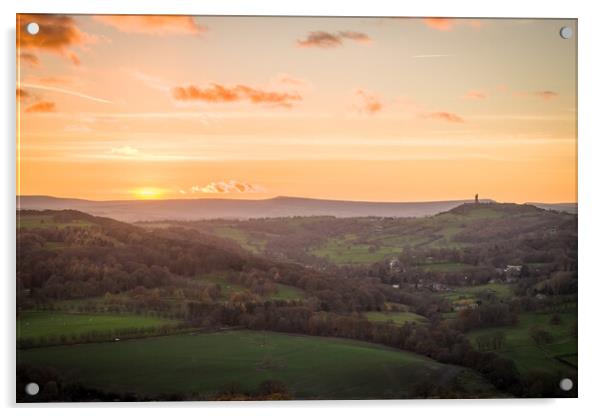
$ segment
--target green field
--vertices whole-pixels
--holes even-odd
[[[504,283],[490,283],[492,284],[487,284],[471,286],[460,286],[452,287],[452,291],[437,292],[436,296],[449,300],[454,308],[473,303],[481,296],[487,297],[489,294],[493,294],[497,299],[510,299],[513,295],[513,285]],[[455,319],[458,315],[458,310],[442,313],[444,319]]]
[[[390,321],[397,325],[402,325],[408,322],[410,323],[415,322],[421,324],[429,322],[426,317],[410,312],[378,312],[372,311],[370,312],[364,312],[364,317],[371,321],[382,322],[388,322]]]
[[[206,283],[219,284],[221,288],[222,297],[224,300],[229,298],[233,293],[246,291],[249,289],[244,286],[237,284],[229,283],[225,276],[218,273],[212,273],[201,276],[198,280]],[[281,284],[276,284],[277,288],[277,292],[266,297],[270,299],[281,300],[288,300],[301,299],[305,297],[304,291],[298,288],[292,286]]]
[[[475,295],[481,293],[490,291],[496,294],[500,298],[507,298],[513,296],[513,284],[497,283],[491,283],[489,284],[477,285],[473,286],[463,287],[461,290],[462,292]]]
[[[247,290],[244,286],[228,282],[225,276],[220,273],[211,273],[200,276],[197,280],[208,284],[216,284],[220,286],[223,299],[229,299],[230,295],[237,292],[241,292]]]
[[[512,288],[513,288],[512,284],[498,283],[490,283],[492,284],[487,284],[471,286],[458,286],[452,287],[453,291],[439,292],[436,295],[448,299],[453,303],[460,300],[475,299],[481,294],[486,295],[489,293],[495,294],[495,296],[501,299],[511,298],[513,294]]]
[[[88,386],[111,391],[153,394],[187,393],[205,397],[213,395],[228,383],[239,382],[245,390],[254,391],[263,380],[281,380],[296,398],[320,398],[347,399],[360,398],[407,397],[413,384],[421,382],[436,386],[447,385],[459,377],[471,390],[469,395],[494,394],[492,387],[477,374],[464,368],[441,364],[422,356],[367,343],[337,339],[250,331],[231,331],[217,333],[180,335],[107,343],[40,348],[18,351],[17,357],[18,363],[54,367],[71,380],[79,381]]]
[[[259,239],[241,230],[236,228],[224,227],[221,227],[214,229],[215,236],[216,235],[223,238],[227,238],[233,240],[240,245],[244,249],[256,254],[259,254],[263,252],[266,244],[265,240]]]
[[[114,331],[119,332],[119,330],[133,328],[146,328],[167,325],[175,323],[175,321],[166,319],[139,315],[82,314],[77,313],[61,313],[46,311],[41,312],[23,312],[17,320],[17,340],[27,338],[37,338],[53,336],[74,336],[92,332],[105,332]]]
[[[332,238],[322,245],[310,249],[309,253],[315,256],[325,258],[331,262],[337,264],[359,264],[376,262],[386,257],[399,253],[402,247],[395,247],[385,246],[371,249],[370,245],[355,242],[354,236],[346,236],[343,238]]]
[[[85,310],[86,306],[101,307],[105,305],[105,299],[101,296],[97,296],[99,297],[81,298],[76,299],[56,300],[51,303],[55,310],[59,310],[65,312],[86,312]],[[58,313],[57,311],[52,313]]]
[[[20,215],[17,219],[17,227],[25,229],[32,228],[50,228],[57,227],[55,228],[76,227],[87,227],[95,225],[89,221],[81,220],[75,220],[64,222],[55,221],[52,215]]]
[[[292,286],[281,284],[277,284],[278,289],[277,293],[270,296],[270,299],[281,300],[288,300],[303,299],[305,296],[305,292],[298,288]]]
[[[568,376],[577,370],[558,360],[558,356],[576,364],[577,358],[577,339],[571,335],[571,327],[577,323],[577,315],[576,311],[560,313],[561,321],[559,325],[550,324],[551,313],[524,313],[519,316],[519,321],[516,326],[495,328],[473,331],[468,334],[469,339],[473,342],[480,336],[500,332],[505,333],[505,340],[501,349],[494,352],[516,361],[519,371],[526,372],[532,370],[552,371],[559,372]],[[538,346],[529,334],[529,329],[535,326],[539,327],[552,334],[552,342]]]

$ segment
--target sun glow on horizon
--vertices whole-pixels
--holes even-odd
[[[151,199],[161,199],[165,192],[161,189],[152,187],[143,187],[141,188],[137,188],[132,191],[133,195],[138,199],[150,200]]]

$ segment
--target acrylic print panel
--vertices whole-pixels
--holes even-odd
[[[378,399],[577,397],[577,371],[576,20],[500,19],[62,15],[17,15],[18,198],[17,225],[17,401],[76,401]]]

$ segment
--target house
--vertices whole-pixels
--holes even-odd
[[[389,268],[391,272],[400,272],[401,270],[401,264],[399,260],[397,259],[391,259],[389,263]]]
[[[474,301],[475,300],[467,299],[460,299],[456,301],[455,300],[453,307],[454,311],[459,311],[469,309],[476,309],[479,305],[480,304]]]
[[[507,265],[504,271],[507,274],[517,275],[520,274],[522,267],[521,265]]]
[[[505,280],[509,283],[516,282],[521,273],[523,266],[519,265],[507,265],[504,269]]]
[[[444,284],[440,283],[432,283],[430,287],[432,291],[439,292],[452,290],[449,287]]]

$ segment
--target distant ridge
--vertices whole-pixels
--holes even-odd
[[[434,201],[428,202],[372,202],[329,200],[289,197],[279,197],[261,200],[197,199],[96,201],[68,198],[61,198],[46,196],[20,196],[17,201],[19,208],[40,210],[47,209],[59,210],[66,209],[74,209],[94,215],[108,217],[126,222],[164,220],[192,220],[222,218],[238,218],[242,219],[272,217],[309,216],[362,217],[368,216],[389,217],[418,217],[434,215],[449,210],[466,203],[472,203],[473,200]],[[491,200],[481,200],[481,203],[495,202]],[[532,204],[549,210],[540,204]]]
[[[577,214],[578,210],[578,203],[544,203],[532,202],[528,202],[525,204],[533,205],[540,208],[550,210],[565,212],[573,214]]]

